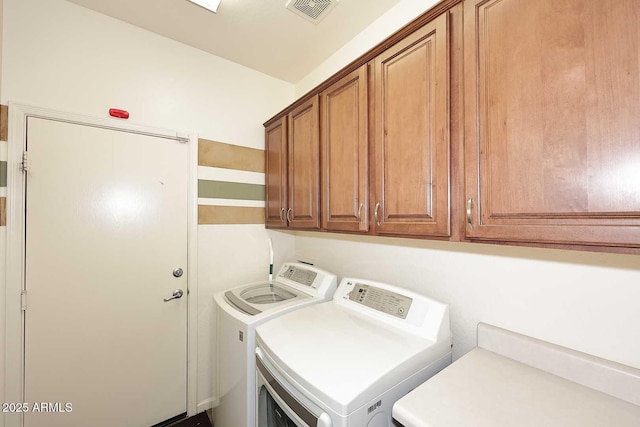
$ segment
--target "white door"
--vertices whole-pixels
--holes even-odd
[[[150,426],[186,412],[187,344],[187,226],[188,146],[176,140],[38,118],[28,118],[27,129],[28,174],[26,184],[26,227],[25,280],[27,295],[25,318],[25,361],[24,396],[31,409],[23,418],[26,427],[125,427]],[[164,302],[177,288],[185,292],[182,298]],[[183,268],[183,276],[174,277],[173,270]]]

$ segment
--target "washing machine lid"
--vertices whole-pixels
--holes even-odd
[[[273,308],[293,301],[311,298],[311,295],[276,282],[269,282],[267,281],[240,288],[233,289],[226,291],[224,295],[226,300],[233,306],[240,311],[251,316],[256,315]]]
[[[277,308],[281,308],[295,304],[299,301],[312,298],[326,300],[332,297],[337,285],[336,275],[310,265],[294,262],[285,262],[277,274],[275,282],[266,281],[240,286],[224,292],[224,300],[244,314],[251,316],[255,316]]]
[[[351,279],[344,279],[332,301],[302,308],[271,320],[256,329],[258,344],[266,354],[283,373],[313,396],[342,416],[346,416],[450,352],[451,338],[449,329],[448,306],[418,295],[390,286],[374,286],[378,290],[388,290],[388,294],[372,292],[371,286],[382,284]],[[403,316],[388,313],[389,303],[397,313],[397,296],[408,296],[414,301]],[[362,305],[362,285],[370,286],[367,291],[378,303],[378,308]],[[432,337],[422,332],[427,329],[425,324],[435,322],[438,332]]]

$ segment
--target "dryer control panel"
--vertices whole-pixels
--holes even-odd
[[[390,315],[405,319],[410,309],[412,302],[412,298],[406,296],[395,292],[369,285],[360,283],[356,283],[348,296],[350,300]]]
[[[341,281],[333,297],[335,303],[366,316],[370,316],[384,322],[388,322],[424,337],[437,341],[451,336],[449,322],[448,305],[407,289],[380,282],[362,278],[345,277]]]

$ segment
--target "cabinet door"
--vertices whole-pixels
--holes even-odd
[[[286,227],[287,189],[287,137],[286,116],[265,128],[265,149],[266,153],[265,157],[266,165],[265,169],[266,173],[265,225],[269,227]]]
[[[640,246],[640,72],[640,2],[633,0],[606,2],[599,0],[467,0],[465,4],[465,174],[469,216],[466,232],[469,238],[511,241],[633,246]]]
[[[371,201],[376,233],[418,235],[448,236],[450,232],[449,207],[449,134],[448,99],[449,95],[448,72],[448,14],[445,13],[385,52],[375,59],[375,105],[374,163],[375,198]]]
[[[368,231],[368,160],[367,113],[368,107],[367,84],[367,66],[365,65],[334,84],[321,94],[322,174],[322,224],[324,229],[339,231]]]
[[[289,154],[289,204],[287,215],[291,227],[295,228],[316,229],[320,228],[319,215],[319,122],[318,96],[316,95],[310,100],[293,111],[289,115],[289,142],[288,146]]]

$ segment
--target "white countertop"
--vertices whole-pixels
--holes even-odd
[[[619,399],[481,348],[476,348],[398,401],[393,408],[393,417],[406,427],[494,427],[498,426],[593,427],[611,426],[622,427],[640,427],[640,406]]]

